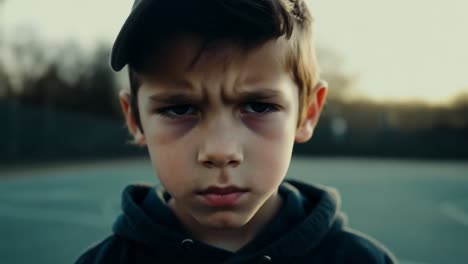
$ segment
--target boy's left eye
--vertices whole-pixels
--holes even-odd
[[[175,106],[165,107],[157,110],[156,113],[164,116],[173,118],[180,117],[184,116],[195,115],[197,112],[196,108],[190,105],[173,105]]]
[[[251,103],[249,103],[245,104],[243,108],[243,112],[249,113],[253,113],[260,114],[278,111],[277,107],[275,105],[267,103],[255,102]]]

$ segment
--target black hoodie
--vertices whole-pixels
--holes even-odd
[[[143,263],[202,263],[206,264],[215,263],[233,264],[242,263],[287,263],[291,264],[310,263],[397,263],[392,254],[383,246],[372,238],[345,227],[345,215],[339,211],[340,198],[335,189],[305,184],[297,181],[287,180],[280,185],[279,192],[283,199],[283,205],[277,214],[252,241],[236,252],[227,251],[193,239],[184,230],[175,216],[165,203],[169,195],[160,188],[152,188],[147,186],[131,185],[123,191],[122,206],[123,212],[118,218],[113,227],[114,234],[87,251],[78,259],[77,264],[130,263],[134,264]]]

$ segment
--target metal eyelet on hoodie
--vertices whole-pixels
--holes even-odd
[[[194,241],[191,239],[188,238],[181,241],[181,243],[182,247],[188,251],[188,252],[192,252],[193,251]]]
[[[272,258],[271,257],[267,255],[263,255],[261,259],[261,263],[270,263],[272,262]]]

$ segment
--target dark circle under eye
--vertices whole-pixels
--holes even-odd
[[[253,113],[254,112],[261,113],[265,112],[269,110],[270,106],[269,104],[261,103],[251,103],[247,104],[249,105]]]

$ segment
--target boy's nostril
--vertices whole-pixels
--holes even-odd
[[[228,165],[229,165],[233,167],[237,167],[240,163],[240,161],[236,160],[232,160],[230,161],[229,161]]]
[[[241,158],[233,156],[229,157],[221,158],[220,157],[206,156],[205,157],[201,156],[198,160],[204,166],[208,168],[223,168],[227,166],[237,167],[241,162],[242,160]]]
[[[202,163],[205,167],[210,168],[216,167],[215,166],[215,164],[211,161],[203,161]]]

